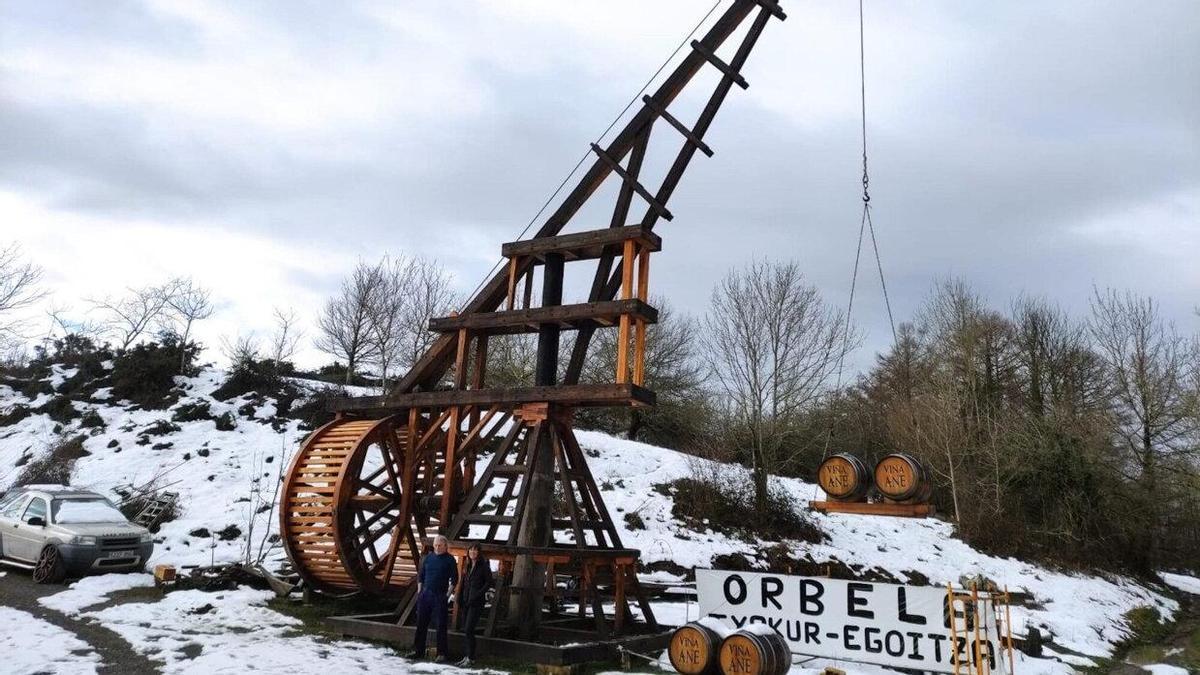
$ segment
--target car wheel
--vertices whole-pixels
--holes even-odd
[[[56,546],[47,546],[41,551],[32,574],[33,581],[38,584],[56,584],[62,582],[66,576],[66,567],[61,555]]]

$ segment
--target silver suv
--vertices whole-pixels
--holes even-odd
[[[31,570],[35,583],[59,583],[66,577],[105,572],[141,571],[153,550],[153,541],[149,531],[128,521],[112,503],[96,492],[58,485],[30,485],[14,489],[0,498],[0,562]]]

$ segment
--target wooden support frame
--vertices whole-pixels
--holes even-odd
[[[658,220],[673,218],[667,204],[695,151],[713,155],[703,136],[732,85],[748,86],[739,72],[769,17],[785,17],[775,0],[734,0],[707,32],[606,146],[592,145],[595,160],[531,240],[506,246],[507,268],[496,272],[462,310],[439,327],[445,332],[386,396],[344,400],[334,404],[341,418],[407,411],[409,423],[391,452],[404,455],[403,466],[383,468],[388,483],[406,485],[401,532],[385,555],[371,558],[372,569],[388,564],[403,546],[414,550],[430,528],[470,533],[472,523],[486,526],[473,530],[517,555],[534,556],[514,543],[526,514],[535,462],[539,483],[545,485],[545,458],[552,452],[552,485],[567,497],[567,513],[548,516],[549,528],[570,531],[567,562],[551,561],[550,590],[554,574],[579,574],[587,580],[580,589],[580,611],[591,611],[596,636],[623,632],[628,626],[630,593],[637,597],[650,624],[654,620],[636,577],[636,550],[628,560],[611,557],[621,549],[620,538],[571,429],[570,410],[583,405],[652,405],[653,393],[644,389],[647,326],[658,318],[648,305],[649,253],[661,249],[661,241],[651,231]],[[497,391],[484,389],[488,335],[539,332],[538,386]],[[578,371],[594,330],[612,326],[620,333],[620,364],[614,385],[578,385]],[[657,189],[643,180],[641,169],[655,121],[666,120],[682,137],[682,147]],[[602,184],[610,176],[620,181],[609,230],[559,235]],[[724,72],[696,122],[688,127],[667,109],[706,63]],[[597,260],[589,303],[582,307],[563,306],[553,287],[560,281],[563,261]],[[506,417],[513,428],[477,482],[474,475],[474,452]],[[501,562],[500,598],[488,620],[488,631],[493,633],[524,565],[515,559]],[[556,382],[557,336],[564,328],[580,331],[564,383]],[[499,480],[506,484],[495,514],[474,514],[467,508],[483,496],[479,488]],[[540,307],[533,307],[534,268],[557,264],[556,281],[547,268]],[[754,15],[729,63],[715,56],[719,48]],[[610,578],[617,605],[611,624],[604,613],[601,588]],[[645,202],[645,215],[637,225],[626,225],[634,194]],[[380,516],[381,510],[355,513],[355,527],[370,527],[369,520]],[[357,502],[367,507],[385,496],[369,489]],[[598,314],[596,303],[629,303]],[[523,303],[516,297],[523,277]],[[399,614],[406,619],[412,604]],[[436,391],[448,382],[452,390]],[[620,289],[622,300],[611,300]]]

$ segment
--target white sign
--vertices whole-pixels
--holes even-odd
[[[786,638],[793,653],[926,671],[953,672],[956,655],[962,670],[984,658],[995,672],[998,659],[1004,659],[995,618],[990,611],[980,611],[979,637],[976,641],[976,611],[970,607],[969,598],[958,597],[950,606],[946,589],[757,573],[696,569],[700,616],[711,616],[736,629],[751,624],[765,624]],[[951,611],[958,638],[952,640]]]

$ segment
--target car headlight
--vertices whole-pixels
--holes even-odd
[[[149,532],[145,532],[141,534],[139,539],[141,543],[151,543],[153,540],[152,534]]]
[[[97,538],[94,536],[87,536],[77,535],[71,538],[71,544],[93,546],[97,544]]]

